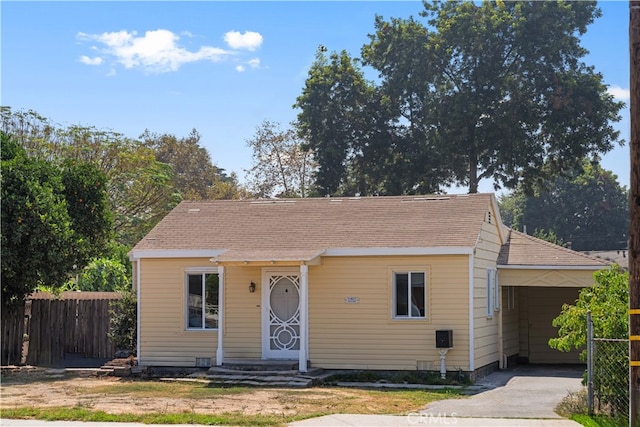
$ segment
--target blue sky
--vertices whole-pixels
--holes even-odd
[[[423,7],[419,1],[380,2],[376,1],[275,2],[267,1],[130,2],[126,1],[96,2],[38,2],[5,0],[0,3],[1,23],[1,104],[17,110],[32,109],[61,125],[81,124],[116,131],[135,139],[145,130],[185,137],[194,127],[201,135],[201,144],[208,149],[214,163],[228,172],[236,172],[242,182],[251,162],[251,150],[245,145],[265,118],[286,125],[298,114],[292,107],[302,88],[317,47],[322,43],[329,51],[345,49],[356,57],[374,29],[374,16],[378,14],[387,18],[417,16]],[[591,52],[585,61],[601,72],[612,93],[629,103],[628,1],[609,1],[599,3],[603,13],[583,38],[583,45]],[[603,166],[617,174],[622,185],[629,186],[629,150],[626,144],[603,157]],[[629,141],[629,111],[626,107],[622,121],[615,125]],[[492,191],[488,182],[481,186],[480,191]]]

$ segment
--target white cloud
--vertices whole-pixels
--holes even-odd
[[[101,57],[97,57],[91,58],[87,56],[81,56],[80,58],[80,62],[81,62],[88,65],[98,65],[102,64],[103,60]]]
[[[233,54],[232,51],[210,46],[202,46],[198,51],[190,51],[178,45],[180,37],[172,32],[164,29],[145,32],[144,36],[138,36],[136,31],[124,31],[96,34],[78,33],[77,38],[82,41],[92,41],[97,42],[102,46],[99,50],[103,56],[111,57],[115,62],[122,64],[126,68],[137,68],[149,73],[158,73],[174,71],[178,70],[183,64],[201,61],[208,61],[215,62],[220,61]],[[81,62],[87,62],[81,58]]]
[[[608,93],[614,96],[615,99],[622,101],[628,102],[630,99],[630,89],[626,89],[616,85],[612,86],[608,86]]]
[[[224,41],[233,49],[245,49],[251,51],[253,51],[260,47],[263,41],[263,38],[261,34],[256,32],[248,31],[241,33],[237,31],[228,31],[224,36]]]
[[[239,65],[235,67],[236,71],[240,72],[244,72],[245,71],[245,67],[243,65]]]
[[[254,58],[249,61],[248,60],[248,65],[253,68],[259,68],[260,64],[260,59],[258,58]]]

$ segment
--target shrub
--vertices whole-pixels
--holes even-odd
[[[117,349],[128,350],[135,352],[137,344],[137,302],[136,295],[131,291],[124,291],[121,299],[110,302],[110,312],[111,316],[108,337],[115,345]]]

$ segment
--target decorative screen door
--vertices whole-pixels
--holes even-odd
[[[295,274],[268,272],[264,280],[268,286],[264,286],[263,303],[264,310],[263,315],[263,354],[264,358],[281,359],[295,359],[299,357],[300,343],[300,274]]]

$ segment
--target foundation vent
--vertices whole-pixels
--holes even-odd
[[[419,371],[429,371],[433,370],[433,362],[424,360],[417,360],[416,362],[417,364],[416,369]]]
[[[209,357],[196,357],[195,360],[195,366],[198,367],[211,367],[211,358]]]

